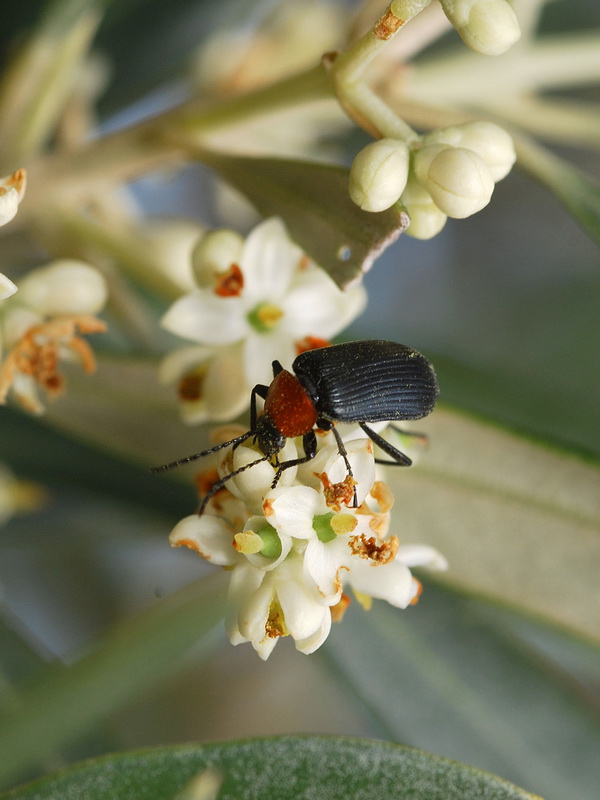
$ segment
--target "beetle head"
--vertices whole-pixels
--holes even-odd
[[[271,458],[280,452],[285,445],[286,437],[282,435],[268,414],[263,414],[257,419],[256,430],[256,439],[260,449],[264,456]]]

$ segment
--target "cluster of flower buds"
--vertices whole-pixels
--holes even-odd
[[[166,330],[193,343],[173,351],[163,360],[160,370],[160,381],[177,387],[183,421],[192,424],[208,421],[228,421],[248,408],[251,387],[272,381],[272,361],[277,359],[287,368],[302,350],[325,345],[363,310],[366,300],[365,290],[359,286],[344,292],[291,239],[281,219],[270,218],[257,226],[245,239],[233,230],[222,229],[204,233],[191,254],[195,288],[177,300],[162,318],[162,325]]]
[[[512,139],[503,129],[493,123],[482,121],[476,121],[436,130],[408,146],[404,141],[386,138],[368,144],[356,157],[351,168],[349,190],[352,198],[362,209],[373,212],[383,211],[399,201],[404,205],[411,219],[408,234],[423,239],[431,238],[439,232],[448,218],[465,218],[481,210],[490,201],[495,183],[507,175],[514,163],[516,157]]]
[[[382,599],[402,609],[417,601],[421,584],[411,575],[410,567],[446,568],[446,562],[438,552],[426,545],[400,545],[397,537],[389,534],[390,511],[394,500],[387,485],[377,479],[372,443],[357,426],[340,426],[353,476],[348,477],[346,465],[331,434],[320,433],[316,459],[285,471],[276,489],[271,488],[276,469],[267,460],[235,476],[211,500],[203,516],[188,516],[177,524],[170,536],[172,547],[187,546],[211,563],[231,570],[226,627],[232,644],[250,642],[263,660],[268,658],[280,637],[291,636],[298,651],[312,653],[327,639],[333,621],[339,621],[350,600],[345,591],[348,587],[366,608],[373,598]],[[221,477],[254,461],[261,455],[248,441],[223,456],[218,470]],[[295,440],[289,439],[279,456],[283,461],[299,457]]]
[[[53,397],[63,389],[63,379],[57,368],[61,358],[80,363],[87,372],[95,368],[94,356],[87,342],[78,335],[105,331],[105,324],[93,316],[104,307],[107,297],[107,288],[103,277],[93,266],[74,260],[59,260],[29,273],[19,284],[19,292],[3,302],[0,308],[0,403],[4,403],[10,391],[24,408],[32,413],[39,414],[44,410],[39,390]]]

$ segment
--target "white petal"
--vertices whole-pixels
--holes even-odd
[[[324,616],[330,614],[329,607],[318,601],[312,593],[303,583],[292,580],[278,582],[277,591],[279,602],[283,611],[287,628],[294,639],[305,639],[312,636],[321,629]]]
[[[269,508],[271,512],[267,518],[270,523],[280,531],[294,538],[306,539],[317,538],[312,525],[313,517],[317,514],[327,513],[327,509],[317,491],[307,486],[290,486],[288,487],[279,487],[269,492],[265,499],[265,506]]]
[[[376,566],[364,559],[356,559],[349,574],[348,582],[354,590],[377,599],[383,599],[395,607],[406,608],[418,593],[418,584],[413,578],[408,568],[398,561]]]
[[[366,303],[366,294],[362,286],[342,292],[321,268],[314,266],[301,271],[296,278],[292,287],[282,303],[284,314],[282,326],[292,339],[297,340],[309,335],[330,339],[342,330],[363,311]]]
[[[158,376],[160,383],[167,385],[178,381],[187,373],[204,363],[215,354],[215,348],[198,345],[191,345],[176,349],[163,358],[159,366],[158,372]]]
[[[64,259],[52,262],[49,266],[31,272],[20,284],[20,301],[46,315],[67,314],[96,314],[103,308],[107,299],[107,288],[105,279],[99,271],[90,265],[80,261]]]
[[[251,642],[254,649],[262,660],[266,661],[275,647],[279,639],[278,637],[271,637],[267,636],[260,642],[255,641]]]
[[[241,339],[248,333],[249,328],[245,316],[245,306],[241,297],[219,297],[209,290],[199,290],[181,298],[174,303],[162,318],[160,325],[172,333],[202,344],[219,345],[232,343]]]
[[[236,345],[230,347],[220,348],[209,364],[204,384],[204,394],[209,420],[217,422],[231,420],[246,410],[250,401],[250,389],[245,380],[242,364],[242,349]]]
[[[272,362],[277,359],[285,369],[290,369],[291,365],[297,354],[292,341],[288,336],[279,332],[266,334],[260,334],[251,332],[244,345],[244,366],[247,383],[252,386],[259,384],[269,385],[273,379]]]
[[[396,559],[409,567],[423,567],[438,571],[445,571],[448,567],[448,563],[442,554],[434,548],[424,545],[404,545],[398,548]]]
[[[227,634],[234,645],[250,639],[241,630],[240,619],[245,626],[247,615],[246,606],[250,599],[259,588],[266,574],[244,561],[243,563],[235,567],[231,575],[228,593],[226,616],[225,622]]]
[[[330,632],[332,624],[331,612],[327,609],[323,614],[321,626],[310,636],[303,639],[298,639],[295,641],[296,649],[305,654],[310,654],[316,651],[324,642],[327,638]]]
[[[0,273],[0,300],[6,299],[12,295],[17,292],[17,286],[4,274]]]
[[[6,188],[0,187],[0,226],[8,223],[14,218],[17,212],[20,199],[17,190],[13,187]]]
[[[276,302],[285,295],[302,255],[302,251],[292,242],[282,221],[277,218],[270,218],[259,225],[249,234],[244,245],[241,267],[244,277],[244,296],[247,300]]]
[[[216,565],[223,566],[232,566],[239,563],[243,557],[235,550],[232,543],[234,532],[230,525],[223,519],[210,514],[205,514],[201,517],[196,514],[182,519],[171,532],[169,540],[172,547],[186,546],[198,553],[203,558]]]
[[[347,567],[352,558],[347,536],[340,536],[324,544],[315,536],[307,545],[304,555],[304,566],[307,573],[314,582],[327,605],[332,605],[339,601],[342,591],[342,584],[347,572]]]

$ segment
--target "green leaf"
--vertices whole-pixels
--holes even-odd
[[[423,800],[532,800],[534,796],[492,775],[418,751],[382,742],[341,738],[307,736],[252,740],[215,744],[168,747],[102,758],[82,764],[64,772],[2,795],[0,800],[45,800],[85,798],[89,800],[162,800],[174,797],[193,778],[208,767],[217,769],[223,780],[218,800],[308,800],[313,797],[331,800],[382,800],[388,798]]]
[[[65,104],[80,71],[108,0],[57,0],[49,4],[26,41],[6,68],[0,87],[0,115],[3,121],[3,133],[0,156],[6,164],[3,173],[23,163],[39,150],[50,136],[64,110]]]
[[[197,443],[201,436],[197,431],[180,422],[175,389],[159,385],[157,373],[158,365],[154,360],[100,356],[97,371],[91,375],[75,370],[70,371],[67,379],[68,391],[48,408],[44,419],[60,429],[97,447],[128,460],[150,467],[202,449]]]
[[[143,614],[118,626],[93,650],[68,667],[60,665],[46,671],[27,690],[23,689],[17,706],[3,714],[0,724],[0,780],[5,781],[20,774],[29,764],[36,763],[61,745],[71,742],[80,732],[92,727],[112,711],[171,672],[191,650],[201,637],[207,634],[223,615],[224,592],[222,572],[212,575],[159,602]]]
[[[600,570],[600,469],[595,465],[551,449],[471,417],[441,407],[418,427],[430,437],[429,446],[416,466],[408,470],[388,470],[387,477],[395,496],[395,520],[402,520],[402,541],[424,542],[438,548],[448,559],[449,569],[441,578],[456,587],[530,613],[586,638],[600,642],[600,594],[597,589]]]
[[[600,242],[600,185],[574,166],[532,141],[519,138],[516,142],[519,165],[552,191],[590,236]]]
[[[346,287],[370,269],[375,259],[398,238],[408,225],[408,217],[398,204],[385,212],[371,213],[363,211],[351,201],[348,192],[348,170],[342,167],[283,159],[236,157],[201,150],[199,157],[248,198],[263,216],[280,216],[285,222],[293,239],[322,267],[341,288]]]
[[[368,614],[354,607],[330,638],[324,653],[332,658],[351,696],[361,698],[381,727],[382,735],[496,772],[552,800],[575,797],[579,800],[596,800],[600,776],[600,726],[597,714],[573,687],[571,679],[521,641],[514,639],[503,626],[500,611],[496,626],[489,625],[486,605],[427,584],[416,607],[400,611],[378,602]],[[596,669],[600,664],[600,654],[596,654]]]

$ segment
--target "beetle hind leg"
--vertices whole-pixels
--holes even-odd
[[[360,426],[374,443],[393,460],[389,461],[381,459],[376,459],[376,463],[401,466],[411,466],[412,460],[380,435],[370,428],[363,422],[359,422]]]

